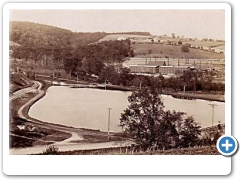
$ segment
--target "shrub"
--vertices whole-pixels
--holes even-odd
[[[58,148],[53,145],[48,147],[47,147],[45,151],[43,151],[43,155],[59,155],[59,153]]]
[[[181,48],[181,51],[184,52],[189,52],[189,47],[187,45],[183,45]]]

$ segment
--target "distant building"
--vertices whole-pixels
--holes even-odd
[[[159,73],[159,66],[142,65],[141,65],[130,65],[129,67],[131,72],[136,73],[149,73],[154,74]]]
[[[129,69],[129,66],[134,65],[148,65],[159,66],[163,66],[165,61],[165,65],[169,60],[169,62],[173,61],[173,59],[163,58],[151,57],[153,58],[147,57],[149,58],[140,58],[132,57],[134,58],[126,59],[123,63],[123,67],[128,67]]]
[[[117,40],[120,41],[128,39],[125,37],[118,37]]]
[[[163,66],[159,67],[159,73],[164,74],[162,75],[173,74],[182,74],[183,72],[184,71],[190,68],[191,67],[185,66]]]
[[[161,41],[159,37],[154,37],[153,40],[154,43],[160,43]]]
[[[127,60],[123,62],[123,67],[126,67],[130,69],[132,71],[130,72],[139,73],[153,73],[151,74],[160,73],[166,75],[172,74],[177,75],[183,74],[183,71],[187,70],[193,67],[195,68],[197,66],[196,64],[192,64],[188,62],[188,64],[185,63],[185,65],[180,65],[179,60],[180,59],[174,58],[159,58],[155,57],[149,58],[151,57],[145,58],[140,58],[132,57],[134,58],[125,59]],[[196,61],[196,59],[192,60],[190,61]]]
[[[163,74],[164,75],[171,74],[175,74],[175,67],[173,66],[161,66],[159,69],[159,73]]]
[[[158,67],[166,65],[166,61],[165,60],[159,61],[155,61],[154,58],[152,58],[153,60],[152,61],[148,61],[147,65],[156,66],[160,66]]]

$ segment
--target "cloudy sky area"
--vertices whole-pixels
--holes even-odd
[[[101,31],[110,32],[139,31],[147,31],[154,35],[159,35],[175,33],[176,35],[188,37],[221,39],[225,39],[225,15],[224,10],[10,10],[10,21],[27,21],[60,27],[66,29],[77,32],[97,32]]]

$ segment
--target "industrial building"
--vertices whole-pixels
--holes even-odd
[[[182,74],[183,72],[184,71],[190,68],[189,66],[162,66],[160,67],[159,68],[159,73],[160,73],[164,75],[171,74]]]
[[[147,73],[154,74],[159,73],[159,66],[142,65],[141,65],[130,65],[129,67],[131,72],[136,73]]]

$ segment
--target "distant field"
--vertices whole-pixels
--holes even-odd
[[[214,49],[217,49],[225,51],[225,45],[222,45],[214,47]]]
[[[133,44],[132,47],[134,51],[135,57],[160,57],[162,58],[166,56],[170,58],[180,58],[199,59],[223,59],[226,57],[222,54],[219,54],[203,50],[198,49],[190,48],[190,52],[188,53],[181,52],[181,46],[168,45],[162,44]],[[149,49],[151,49],[151,53],[149,53]]]
[[[188,38],[184,39],[180,39],[176,38],[175,39],[170,37],[161,37],[160,40],[175,42],[181,41],[184,43],[182,44],[187,43],[188,43],[195,46],[211,47],[215,47],[217,46],[224,45],[224,42],[210,41],[203,41],[199,40],[189,41],[189,39]]]
[[[193,41],[187,41],[189,42],[183,41],[183,43],[188,43],[195,46],[212,47],[214,47],[219,46],[225,44],[222,42],[217,42],[213,41],[215,42],[209,41],[204,41],[197,40]]]
[[[125,34],[109,34],[111,35],[106,35],[106,36],[99,40],[99,42],[104,41],[117,40],[119,38],[127,38],[125,39],[130,38],[137,38],[144,39],[151,38],[151,36],[143,35],[139,35]]]

